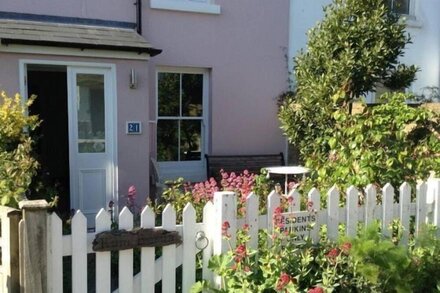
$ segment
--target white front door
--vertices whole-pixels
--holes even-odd
[[[99,209],[107,206],[109,202],[115,198],[114,154],[113,120],[114,106],[113,75],[111,69],[67,66],[68,88],[69,137],[70,185],[71,208],[80,210],[87,216],[89,228],[94,226],[94,218]]]

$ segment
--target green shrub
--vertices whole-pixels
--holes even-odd
[[[343,110],[337,110],[332,114],[336,122],[333,128],[323,132],[323,136],[316,139],[316,143],[327,146],[325,151],[316,150],[315,155],[307,158],[306,163],[311,169],[316,171],[312,176],[312,183],[318,186],[321,190],[329,189],[334,183],[343,190],[352,184],[360,189],[371,183],[381,187],[390,182],[396,189],[405,181],[414,185],[418,179],[425,179],[429,177],[429,172],[434,171],[440,174],[440,115],[422,107],[416,108],[408,106],[405,101],[409,96],[404,94],[390,94],[384,96],[386,103],[373,107],[365,107],[363,113],[351,114]]]
[[[338,244],[324,239],[315,245],[308,240],[304,242],[294,242],[295,236],[291,231],[283,229],[282,224],[275,222],[276,230],[270,234],[265,231],[260,231],[260,241],[258,250],[250,249],[249,243],[248,226],[237,232],[237,244],[226,252],[212,257],[209,266],[214,273],[221,277],[221,287],[217,290],[206,280],[196,283],[193,287],[193,292],[278,292],[413,292],[434,292],[440,288],[440,277],[439,273],[440,259],[440,239],[435,237],[433,232],[417,239],[418,246],[409,248],[397,245],[390,239],[381,236],[379,227],[377,223],[366,228],[356,237],[352,239],[343,239]],[[223,235],[229,242],[228,224],[226,221],[222,227]],[[271,238],[271,246],[266,242]]]
[[[405,23],[399,20],[399,16],[389,13],[385,0],[333,0],[332,4],[325,8],[325,15],[323,20],[310,30],[307,49],[299,54],[295,61],[295,90],[281,97],[278,115],[284,132],[290,141],[299,149],[302,160],[312,171],[307,189],[312,185],[324,190],[336,184],[343,189],[350,185],[364,187],[370,183],[382,185],[390,181],[396,188],[404,181],[414,182],[418,179],[425,179],[431,170],[440,171],[439,116],[422,109],[413,109],[403,103],[412,96],[400,94],[381,97],[389,103],[372,108],[366,108],[363,113],[352,115],[351,107],[353,102],[362,99],[368,92],[374,92],[378,85],[383,85],[396,92],[400,91],[409,86],[414,79],[417,68],[399,63],[399,57],[403,55],[404,46],[410,42],[409,36],[405,32]]]
[[[32,96],[25,104],[17,93],[14,98],[7,96],[5,92],[1,92],[0,97],[0,172],[0,204],[16,207],[25,194],[30,184],[38,166],[38,164],[32,156],[32,150],[33,140],[29,137],[29,132],[35,129],[39,125],[38,116],[28,116],[26,112],[34,99]]]

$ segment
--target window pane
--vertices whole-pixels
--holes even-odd
[[[181,120],[181,151],[180,156],[181,161],[201,160],[201,120]]]
[[[78,126],[78,149],[80,153],[96,153],[105,152],[105,111],[104,88],[104,76],[97,74],[77,74],[77,80]]]
[[[158,73],[158,116],[180,116],[180,73]]]
[[[203,74],[182,74],[182,115],[188,117],[201,117],[203,114]]]
[[[392,0],[392,11],[398,14],[409,14],[409,8],[410,0]]]
[[[157,155],[158,161],[178,161],[178,121],[174,120],[158,120],[157,131]]]

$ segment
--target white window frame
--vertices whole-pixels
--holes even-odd
[[[220,6],[215,4],[213,0],[150,0],[150,8],[157,9],[169,10],[178,11],[199,13],[212,14],[220,14],[221,12]]]
[[[207,152],[209,144],[209,100],[210,74],[208,69],[183,67],[173,67],[164,66],[156,68],[155,78],[156,120],[156,128],[159,120],[158,80],[158,74],[161,73],[197,74],[203,74],[203,113],[201,121],[202,122],[201,131],[201,140],[202,138],[200,160],[194,161],[158,161],[159,172],[164,179],[174,179],[179,177],[183,177],[187,180],[192,181],[197,181],[205,179],[206,175],[206,164],[205,155]],[[156,155],[157,157],[157,128],[155,140]],[[160,118],[167,119],[166,116]]]
[[[415,11],[414,8],[416,7],[414,6],[415,0],[408,0],[410,1],[409,5],[409,9],[408,14],[400,14],[403,16],[413,16]],[[389,0],[393,2],[396,1],[398,0],[396,0]]]

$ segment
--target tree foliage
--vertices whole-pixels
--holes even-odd
[[[432,123],[434,115],[425,110],[412,110],[400,103],[407,97],[400,95],[390,109],[385,105],[375,109],[366,109],[363,113],[351,115],[351,104],[371,92],[380,84],[397,91],[409,86],[414,79],[418,68],[414,66],[407,66],[399,62],[399,57],[403,55],[405,45],[410,43],[410,37],[405,32],[405,24],[395,15],[389,12],[385,0],[334,0],[332,4],[326,7],[324,19],[310,30],[307,49],[299,54],[295,61],[295,91],[284,96],[280,102],[279,117],[283,130],[291,142],[299,148],[300,154],[306,165],[312,169],[312,178],[324,188],[336,182],[342,187],[351,184],[359,185],[370,183],[381,184],[403,180],[422,169],[429,160],[420,161],[417,152],[424,145],[438,147],[438,133]],[[417,136],[411,127],[412,123],[416,123]],[[375,141],[382,136],[383,140]],[[404,168],[397,171],[397,167]],[[437,157],[435,163],[439,163]]]
[[[33,130],[39,125],[38,116],[27,116],[27,110],[34,98],[29,99],[26,103],[22,103],[22,99],[18,94],[13,98],[7,96],[5,92],[1,92],[0,95],[0,182],[0,204],[16,207],[19,200],[23,197],[29,186],[32,180],[33,175],[35,175],[38,164],[36,160],[32,157],[32,146],[33,142],[29,135],[29,131]]]

